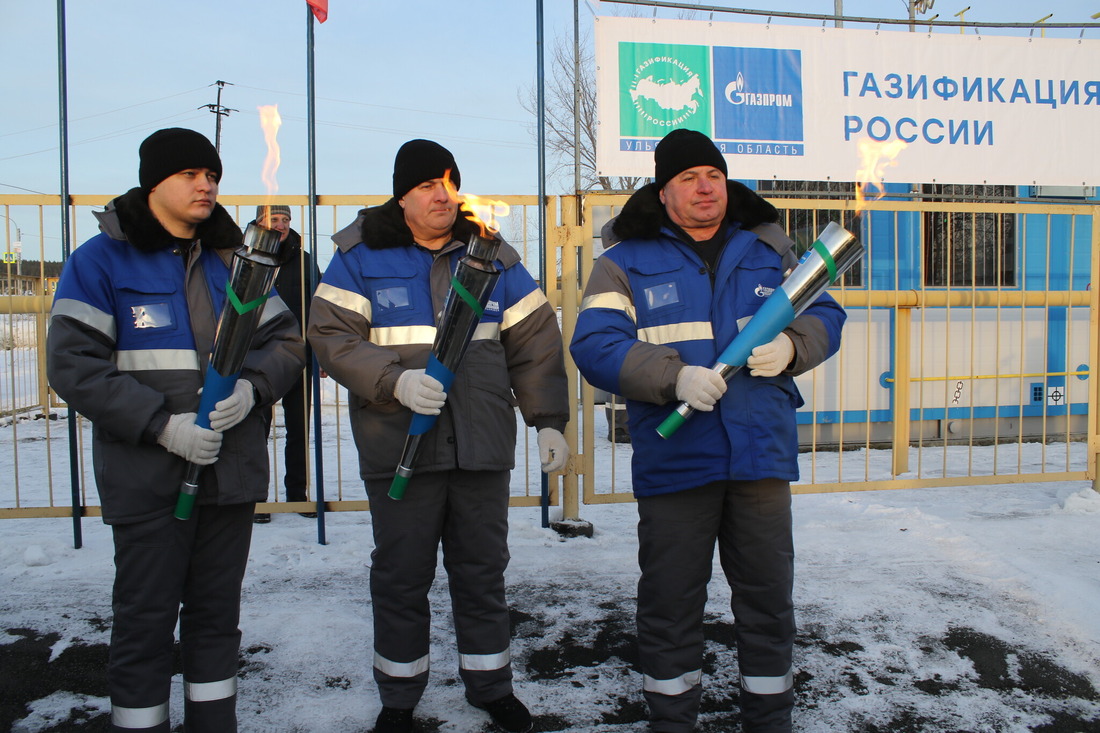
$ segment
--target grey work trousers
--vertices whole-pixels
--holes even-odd
[[[389,499],[390,480],[366,480],[375,542],[370,578],[375,648],[374,675],[384,707],[414,708],[426,688],[430,664],[430,611],[428,593],[435,579],[438,550],[442,542],[444,568],[447,572],[460,666],[459,673],[470,699],[479,703],[490,702],[513,692],[510,655],[510,621],[505,592],[504,573],[510,558],[507,544],[510,471],[449,471],[413,474],[402,500]]]
[[[174,633],[178,617],[185,693],[184,728],[188,733],[228,733],[236,730],[236,680],[240,646],[239,614],[242,583],[250,547],[254,503],[221,506],[197,505],[190,519],[182,522],[170,514],[138,523],[113,525],[116,571],[113,590],[113,621],[107,674],[112,707],[112,732],[167,733],[170,729],[168,710],[173,664]]]
[[[662,733],[685,733],[694,729],[699,710],[704,647],[703,618],[716,540],[721,565],[732,592],[731,602],[741,684],[740,698],[743,731],[789,733],[794,700],[792,680],[792,650],[796,630],[792,598],[793,578],[793,548],[790,485],[784,480],[754,481],[722,481],[685,491],[638,499],[639,564],[642,572],[638,588],[637,624],[644,693],[651,712],[651,730]]]

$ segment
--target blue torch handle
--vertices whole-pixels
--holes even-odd
[[[228,376],[220,375],[212,365],[208,369],[206,374],[195,424],[200,427],[210,429],[209,415],[215,408],[216,403],[221,401],[232,395],[236,383],[240,375],[240,370]]]
[[[448,393],[454,381],[456,375],[442,364],[433,353],[430,357],[425,371],[427,375],[436,378],[443,386],[443,391]],[[422,435],[432,428],[438,417],[437,415],[427,415],[414,413],[408,435]]]
[[[761,345],[769,343],[787,326],[794,320],[796,314],[787,294],[782,288],[777,288],[773,294],[767,298],[758,311],[752,317],[745,327],[731,342],[718,358],[719,364],[741,367],[745,365],[753,349]]]

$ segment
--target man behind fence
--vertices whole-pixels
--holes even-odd
[[[703,620],[715,544],[731,591],[741,683],[740,704],[744,732],[789,733],[794,702],[792,655],[795,627],[792,599],[793,555],[790,481],[798,478],[795,411],[802,403],[793,377],[816,366],[838,350],[845,313],[829,295],[822,296],[770,343],[758,347],[728,385],[710,366],[794,264],[793,244],[777,226],[777,210],[743,185],[727,179],[726,161],[710,139],[698,132],[675,129],[655,147],[655,181],[632,195],[611,227],[620,241],[598,259],[587,286],[570,350],[579,369],[594,386],[627,397],[634,454],[632,472],[639,513],[638,639],[645,697],[654,733],[685,733],[694,729],[702,698]],[[677,402],[682,400],[699,412],[666,441],[655,431]]]
[[[255,501],[265,499],[269,485],[265,421],[262,415],[302,372],[305,348],[294,317],[278,297],[268,298],[234,393],[214,406],[208,430],[195,425],[200,391],[226,289],[233,252],[242,242],[241,230],[216,200],[223,164],[208,139],[191,130],[172,128],[153,133],[140,145],[140,186],[111,201],[99,218],[101,233],[76,249],[64,267],[54,301],[47,344],[49,383],[71,408],[90,419],[93,429],[94,470],[104,521],[112,527],[116,570],[112,598],[113,620],[107,676],[112,708],[111,731],[169,732],[169,700],[173,667],[173,635],[178,619],[184,683],[186,731],[217,733],[236,730],[236,675],[241,634],[238,628],[241,587],[249,549]],[[206,466],[192,517],[184,522],[174,518],[174,508],[188,462]]]

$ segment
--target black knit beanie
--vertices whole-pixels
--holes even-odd
[[[181,171],[193,168],[206,168],[214,172],[219,182],[222,175],[222,165],[218,152],[205,136],[192,130],[181,128],[166,128],[153,133],[142,142],[139,151],[140,162],[139,173],[139,182],[142,189],[148,192],[165,179]]]
[[[449,179],[456,189],[460,189],[460,174],[452,153],[436,142],[423,139],[415,139],[405,143],[398,151],[395,158],[393,177],[393,194],[395,198],[400,198],[413,188],[425,181],[444,177],[446,171],[450,170]]]
[[[709,137],[697,131],[685,129],[676,129],[667,134],[657,145],[654,151],[655,167],[655,182],[658,189],[662,188],[674,177],[684,170],[698,166],[711,166],[720,170],[728,176],[727,164],[721,153]]]

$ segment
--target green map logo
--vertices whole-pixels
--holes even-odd
[[[703,46],[620,42],[619,48],[620,136],[662,137],[674,128],[686,127],[711,135],[709,47]]]

